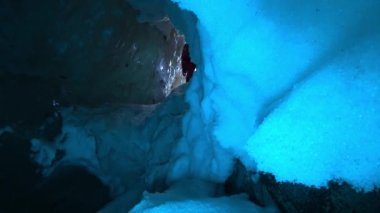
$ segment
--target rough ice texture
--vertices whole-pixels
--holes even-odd
[[[337,179],[342,179],[369,192],[375,185],[380,187],[380,139],[376,136],[380,130],[380,77],[379,73],[380,65],[374,57],[380,46],[369,42],[358,44],[347,53],[343,54],[339,59],[333,61],[305,83],[294,88],[292,94],[276,109],[268,116],[249,141],[246,148],[257,164],[259,170],[275,173],[278,181],[284,181],[295,180],[296,182],[319,186],[326,185],[328,180]]]
[[[50,174],[59,164],[79,164],[85,166],[96,175],[105,183],[110,186],[114,194],[122,193],[127,188],[134,186],[139,180],[142,175],[148,155],[149,143],[148,139],[142,134],[142,128],[139,119],[153,110],[149,108],[144,110],[143,107],[124,106],[122,107],[104,107],[95,109],[79,108],[67,108],[62,111],[63,121],[63,127],[61,136],[57,138],[53,144],[44,143],[37,140],[32,141],[32,147],[36,153],[33,157],[39,163],[45,167],[45,174]],[[63,150],[64,156],[60,159],[54,160],[57,154],[57,150]]]
[[[232,166],[232,155],[221,147],[216,141],[212,133],[212,124],[210,119],[202,109],[203,105],[202,100],[203,98],[207,99],[206,93],[209,88],[210,84],[203,84],[201,79],[205,78],[196,72],[193,77],[187,89],[186,101],[189,105],[189,109],[185,115],[181,118],[181,137],[175,144],[175,148],[171,154],[169,166],[164,166],[169,172],[167,177],[169,182],[178,180],[188,177],[196,177],[212,181],[222,182],[229,176]],[[185,35],[186,42],[190,45],[190,53],[192,60],[197,65],[197,69],[203,70],[203,61],[202,52],[207,46],[200,47],[202,44],[199,35],[199,30],[197,27],[199,23],[196,17],[192,12],[186,11],[182,11],[169,0],[129,0],[133,6],[141,11],[139,19],[141,22],[158,20],[163,17],[168,16],[179,31]],[[160,169],[156,172],[164,173]]]
[[[60,162],[83,162],[119,193],[132,188],[137,191],[151,187],[157,189],[183,178],[198,178],[221,183],[230,175],[234,157],[238,157],[250,168],[273,173],[279,181],[295,181],[309,185],[324,186],[330,179],[342,179],[348,181],[358,188],[369,190],[375,185],[379,185],[380,142],[376,135],[380,132],[379,102],[379,57],[376,53],[379,48],[379,3],[372,1],[348,3],[342,0],[305,2],[300,0],[290,0],[281,4],[275,1],[255,1],[241,0],[233,1],[209,0],[207,5],[198,1],[179,1],[181,7],[194,11],[199,19],[199,23],[190,13],[180,13],[166,1],[162,1],[161,9],[166,12],[185,36],[193,50],[201,46],[202,54],[190,52],[198,68],[186,92],[186,104],[181,95],[175,92],[148,117],[150,110],[126,108],[103,107],[99,109],[83,108],[63,111],[64,126],[62,135],[63,143],[57,140],[53,149],[63,149],[67,154],[60,160],[52,160],[52,152],[46,151],[46,165],[52,166]],[[140,7],[148,7],[145,1],[138,1]],[[157,20],[146,14],[150,21]],[[36,149],[42,149],[37,142]],[[198,28],[189,28],[190,24]],[[196,36],[199,30],[200,38]]]
[[[183,0],[174,0],[183,8],[193,11],[199,19],[198,28],[200,33],[203,57],[201,72],[196,73],[187,94],[187,99],[190,103],[190,109],[184,120],[184,141],[191,144],[201,140],[219,144],[235,156],[240,157],[247,166],[253,169],[257,164],[259,171],[272,172],[280,181],[295,181],[309,185],[324,186],[330,179],[344,179],[356,187],[371,191],[374,185],[379,186],[380,142],[378,138],[380,117],[379,110],[379,56],[376,52],[379,48],[380,36],[379,18],[380,6],[379,1],[333,1],[321,0],[310,2],[300,0],[276,1],[253,1],[247,0],[227,1],[213,0],[206,2]],[[225,161],[224,171],[228,170],[228,157]],[[203,126],[202,130],[196,131],[197,126]],[[203,128],[212,133],[203,132]]]
[[[111,188],[114,195],[118,195],[139,186],[137,190],[142,190],[146,188],[164,188],[169,169],[173,167],[172,156],[173,151],[181,135],[181,118],[186,108],[180,88],[176,89],[163,105],[108,105],[96,108],[74,107],[62,108],[63,127],[61,135],[53,142],[48,143],[37,139],[32,141],[33,159],[44,167],[44,173],[48,175],[58,166],[62,164],[79,164],[85,166]],[[59,157],[59,150],[65,154]]]
[[[149,193],[145,192],[143,196],[143,200],[130,211],[133,212],[198,212],[270,212],[277,212],[273,209],[265,209],[257,206],[250,202],[246,195],[236,195],[228,197],[223,197],[211,198],[213,195],[213,185],[202,182],[192,180],[188,180],[176,184],[166,192],[162,193]]]

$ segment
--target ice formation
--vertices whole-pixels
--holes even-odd
[[[192,58],[197,65],[197,70],[186,91],[185,101],[180,94],[185,87],[177,88],[164,103],[150,108],[107,107],[100,109],[68,109],[63,112],[64,123],[62,145],[58,139],[46,152],[36,154],[35,159],[48,167],[54,166],[54,153],[59,149],[65,150],[67,154],[60,162],[83,162],[119,193],[135,197],[146,188],[153,187],[160,188],[188,178],[196,178],[217,183],[223,182],[231,173],[234,158],[239,158],[249,169],[272,173],[279,181],[296,182],[312,186],[326,186],[329,180],[343,180],[353,184],[356,188],[368,191],[380,186],[380,140],[378,136],[380,129],[380,70],[378,51],[380,47],[380,2],[373,0],[363,2],[338,0],[333,2],[325,0],[310,1],[296,0],[280,1],[224,0],[195,1],[185,0],[174,0],[182,9],[194,12],[196,16],[188,12],[180,11],[168,0],[159,1],[131,0],[132,5],[142,11],[140,21],[160,20],[167,15],[179,31],[184,34],[191,47]],[[216,198],[205,198],[174,203],[164,203],[159,200],[176,199],[180,193],[169,191],[167,195],[143,194],[144,200],[134,209],[152,208],[156,210],[190,207],[217,207],[231,203],[249,205],[244,197]],[[46,149],[36,140],[33,145],[36,150]],[[82,147],[70,145],[73,139]]]
[[[226,212],[224,213],[233,212],[276,212],[275,209],[267,208],[267,209],[259,207],[248,201],[247,195],[236,195],[228,197],[219,197],[213,198],[215,195],[215,188],[212,184],[199,181],[189,180],[184,180],[183,182],[177,183],[169,190],[163,193],[144,193],[143,200],[130,211],[133,212],[183,212]],[[110,209],[110,212],[115,212],[115,209]]]
[[[308,2],[297,0],[291,0],[281,3],[274,1],[210,1],[206,3],[214,7],[205,7],[204,3],[183,0],[177,1],[182,8],[194,11],[199,19],[198,27],[201,38],[204,69],[196,77],[187,94],[192,107],[186,118],[193,122],[184,123],[185,128],[191,128],[194,120],[201,119],[204,126],[210,131],[209,138],[228,150],[236,157],[240,157],[248,167],[255,168],[255,163],[259,171],[272,173],[281,181],[294,181],[308,185],[325,186],[330,179],[342,179],[359,188],[370,190],[380,185],[380,142],[377,135],[380,130],[379,103],[380,75],[378,62],[380,9],[380,3],[376,1],[318,1]],[[190,144],[195,134],[185,134]]]
[[[242,194],[230,196],[217,196],[218,186],[212,183],[191,179],[187,179],[174,184],[170,189],[162,193],[152,193],[144,192],[141,201],[136,205],[133,208],[130,212],[277,212],[275,208],[269,207],[265,208],[254,205],[252,202],[248,201],[248,197],[246,195]],[[107,213],[124,212],[130,206],[129,201],[133,196],[132,192],[127,194],[117,199],[100,211],[100,213]]]

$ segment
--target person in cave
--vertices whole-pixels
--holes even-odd
[[[191,62],[191,60],[189,52],[189,45],[187,44],[185,44],[183,48],[181,59],[182,61],[182,70],[183,74],[186,78],[186,82],[189,82],[192,77],[194,72],[196,68],[196,66],[195,64]]]

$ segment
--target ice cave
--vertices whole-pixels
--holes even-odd
[[[141,212],[343,212],[380,212],[380,0],[336,0],[207,0],[34,0],[1,0],[0,5],[0,161],[0,212],[98,212],[102,213]]]

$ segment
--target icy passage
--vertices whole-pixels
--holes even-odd
[[[364,1],[334,1],[320,0],[309,2],[298,0],[287,0],[286,3],[273,0],[260,1],[246,0],[210,0],[206,5],[203,1],[175,0],[130,0],[130,4],[141,11],[139,21],[144,22],[153,22],[167,15],[179,31],[185,35],[187,43],[191,46],[190,53],[198,69],[188,86],[174,93],[160,105],[134,110],[111,108],[62,110],[63,122],[62,136],[68,142],[61,148],[68,152],[64,160],[77,163],[79,158],[118,193],[137,186],[136,191],[143,191],[147,185],[156,189],[189,178],[196,178],[222,184],[232,174],[234,159],[238,159],[250,170],[273,174],[277,181],[302,183],[308,186],[326,186],[330,180],[346,181],[358,189],[369,191],[380,186],[380,65],[380,2],[374,0]],[[55,147],[49,147],[35,159],[50,165],[54,160]],[[180,11],[173,3],[177,3],[182,9],[192,11],[196,16],[188,12]],[[75,149],[78,140],[83,141],[81,149]],[[34,148],[43,150],[35,140]],[[185,99],[181,94],[185,91]]]
[[[0,48],[4,53],[0,60],[0,212],[54,212],[53,207],[59,212],[175,212],[182,211],[213,212],[314,212],[380,212],[380,0],[313,0],[163,0],[49,1],[5,0],[0,2]]]
[[[278,181],[293,181],[311,186],[326,186],[329,180],[343,180],[368,191],[380,186],[380,54],[380,1],[329,1],[325,0],[309,1],[298,0],[278,1],[255,1],[249,0],[225,1],[215,0],[206,2],[181,0],[177,1],[181,7],[195,12],[199,19],[198,27],[201,37],[203,70],[197,74],[186,96],[192,106],[184,122],[185,128],[194,130],[185,132],[185,138],[188,144],[197,144],[199,140],[215,142],[229,151],[232,156],[240,158],[250,168],[274,174]],[[210,166],[210,172],[219,169],[219,179],[229,167],[227,156],[223,162],[215,161]],[[209,151],[200,149],[191,161],[194,165],[200,158]],[[197,132],[194,123],[198,126],[206,126],[211,133]]]

